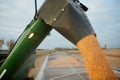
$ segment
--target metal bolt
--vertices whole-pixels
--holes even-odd
[[[64,9],[61,10],[64,11]]]
[[[55,21],[56,21],[56,18],[52,19]]]

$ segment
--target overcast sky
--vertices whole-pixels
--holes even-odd
[[[80,2],[86,5],[89,9],[86,13],[97,35],[97,37],[102,47],[103,46],[106,44],[109,46],[107,47],[120,47],[120,0],[80,0]],[[5,39],[5,41],[12,39],[16,40],[25,28],[29,22],[33,19],[34,13],[34,0],[0,0],[0,39]],[[52,36],[49,36],[43,41],[39,47],[40,48],[48,49],[52,49],[56,47],[68,47],[70,48],[75,47],[75,46],[63,37],[57,32],[54,30],[52,30],[51,35]],[[38,9],[44,1],[45,0],[38,0]]]

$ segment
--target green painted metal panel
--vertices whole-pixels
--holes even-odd
[[[36,59],[36,54],[34,53],[30,53],[30,57],[29,55],[28,58],[27,58],[19,69],[18,71],[17,69],[17,71],[13,77],[12,76],[12,80],[29,80],[28,77],[29,79],[28,74],[29,70],[34,67],[35,57]],[[32,76],[31,75],[31,77],[32,77]]]
[[[49,33],[51,31],[51,27],[44,23],[43,21],[39,20],[33,20],[27,27],[24,31],[21,36],[18,40],[16,44],[10,53],[10,54],[0,68],[0,79],[5,80],[11,80],[14,75],[16,74],[17,70],[19,70],[21,66],[30,54],[33,53],[33,52],[42,41]]]

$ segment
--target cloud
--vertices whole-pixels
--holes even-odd
[[[118,46],[118,45],[120,42],[120,23],[120,17],[119,19],[120,13],[120,4],[119,6],[120,0],[81,0],[79,1],[86,5],[89,9],[86,13],[90,21],[93,26],[94,29],[98,36],[98,39],[101,45],[103,45],[107,43],[109,43],[109,45]],[[0,35],[1,33],[0,37],[5,37],[6,39],[9,38],[13,38],[10,36],[14,35],[15,36],[15,40],[20,35],[29,22],[33,19],[34,13],[34,0],[11,0],[13,1],[5,0],[1,0],[0,3]],[[53,35],[51,36],[50,36],[45,39],[41,45],[41,48],[51,48],[51,46],[47,46],[49,45],[52,45],[52,48],[56,47],[57,46],[64,46],[69,47],[69,46],[73,47],[74,45],[67,40],[54,30],[52,30],[51,34]],[[45,0],[38,0],[38,9],[44,1]],[[5,33],[6,32],[8,33]],[[120,48],[120,45],[119,46]]]
[[[47,36],[47,38],[45,38],[45,39],[40,45],[38,48],[44,48],[45,49],[49,47],[47,46],[50,46],[49,49],[54,49],[56,47],[69,48],[75,48],[75,46],[73,44],[63,37],[63,36],[53,29],[51,32],[51,36]]]

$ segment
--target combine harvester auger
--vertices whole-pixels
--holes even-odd
[[[56,30],[66,38],[79,48],[85,61],[86,66],[91,80],[116,80],[116,78],[110,66],[103,53],[102,49],[101,49],[97,40],[95,36],[96,36],[95,32],[94,31],[91,26],[91,25],[84,12],[85,11],[87,11],[87,7],[86,7],[81,3],[77,0],[45,0],[44,4],[42,6],[37,14],[37,16],[27,27],[17,42],[15,46],[10,53],[10,54],[0,68],[0,79],[3,80],[20,80],[24,79],[24,76],[20,77],[22,75],[22,71],[19,71],[23,64],[34,51],[36,48],[49,33],[53,27]]]

